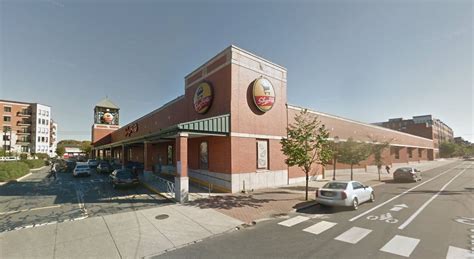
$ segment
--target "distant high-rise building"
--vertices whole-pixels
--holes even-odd
[[[426,138],[433,140],[435,151],[435,158],[439,157],[439,147],[440,143],[445,142],[452,142],[454,138],[453,130],[447,125],[439,119],[435,118],[431,115],[424,115],[420,116],[413,116],[412,119],[394,118],[390,119],[385,122],[373,123],[376,125],[411,134]]]
[[[51,107],[43,104],[4,100],[0,100],[0,116],[2,117],[0,131],[2,138],[2,149],[11,154],[28,153],[26,154],[44,153],[50,156],[55,156],[57,140],[57,124],[52,122],[51,115]],[[54,125],[54,138],[52,138],[52,129]]]

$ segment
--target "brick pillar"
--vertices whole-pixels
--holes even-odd
[[[126,157],[127,156],[126,151],[125,145],[122,145],[122,150],[121,154],[122,156],[121,158],[122,168],[125,168],[125,164],[127,160]]]
[[[153,165],[152,158],[152,144],[146,141],[144,143],[144,171],[151,172],[152,170],[152,163]]]
[[[176,139],[176,161],[177,175],[175,178],[175,198],[178,202],[182,203],[188,201],[189,184],[188,171],[188,154],[187,150],[188,142],[188,133],[179,133]]]

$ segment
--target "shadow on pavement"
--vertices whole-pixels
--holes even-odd
[[[230,196],[212,196],[208,198],[198,199],[188,203],[189,205],[194,206],[201,208],[205,208],[220,209],[228,210],[236,208],[243,207],[258,208],[263,206],[263,204],[272,202],[277,201],[276,199],[254,198],[252,195],[248,196],[234,196],[228,195]]]

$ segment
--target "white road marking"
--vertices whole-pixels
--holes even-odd
[[[14,211],[2,212],[1,211],[0,215],[15,214],[14,213],[22,212],[33,211],[45,209],[58,208],[62,206],[60,205],[55,205],[51,206],[42,207],[27,209]]]
[[[381,251],[398,255],[406,257],[409,257],[412,252],[416,247],[420,241],[421,240],[413,238],[397,235],[394,237],[379,250]]]
[[[403,208],[407,208],[409,207],[405,204],[402,204],[398,205],[393,205],[395,206],[391,209],[389,210],[392,211],[399,211],[403,209]]]
[[[463,259],[474,258],[474,254],[470,251],[466,249],[462,249],[457,247],[451,246],[449,246],[447,254],[446,259]]]
[[[474,218],[460,217],[454,220],[459,223],[460,223],[474,226]],[[471,230],[471,232],[474,232],[474,230]]]
[[[348,220],[351,222],[358,219],[379,208],[392,201],[409,192],[437,178],[449,172],[454,169],[456,169],[456,167],[453,167],[442,173],[432,178],[413,187],[394,197],[370,209]]]
[[[463,173],[468,169],[464,169],[449,181],[433,196],[427,201],[412,215],[401,225],[397,228],[399,229],[403,229],[415,219],[419,213],[433,201],[448,185]]]
[[[301,216],[298,216],[291,218],[287,220],[278,223],[278,224],[283,226],[290,227],[300,223],[308,220],[310,218],[302,216]]]
[[[352,227],[352,228],[335,238],[335,240],[337,240],[348,243],[355,244],[361,240],[371,232],[372,232],[372,230],[363,228],[356,227]]]
[[[326,221],[322,221],[320,222],[315,224],[307,228],[303,229],[303,231],[318,235],[319,234],[331,228],[337,224],[337,223],[330,222]]]

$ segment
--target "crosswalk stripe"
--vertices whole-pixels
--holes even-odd
[[[330,222],[326,221],[322,221],[320,222],[315,224],[307,228],[303,229],[303,231],[318,235],[319,234],[331,228],[337,224],[337,223]]]
[[[290,227],[305,221],[309,219],[308,217],[301,216],[298,216],[294,217],[284,221],[277,223],[280,225]]]
[[[448,251],[446,258],[447,259],[466,259],[470,258],[470,259],[474,258],[474,253],[466,249],[464,249],[452,246],[449,246]]]
[[[343,233],[334,239],[344,242],[355,244],[361,240],[370,233],[372,232],[372,230],[363,228],[356,227],[352,227],[352,228]]]
[[[403,236],[399,235],[397,235],[394,237],[379,250],[381,251],[398,255],[402,256],[409,257],[412,252],[416,247],[418,244],[420,240],[418,239]]]

